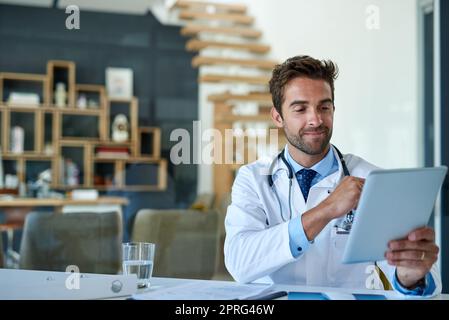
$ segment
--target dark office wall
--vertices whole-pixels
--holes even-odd
[[[139,98],[139,126],[158,126],[162,128],[162,156],[168,159],[170,146],[169,133],[173,128],[185,128],[192,132],[192,121],[198,119],[197,102],[198,98],[197,71],[190,66],[192,55],[184,50],[186,39],[180,36],[178,27],[166,26],[162,25],[150,14],[143,16],[80,11],[80,30],[67,30],[65,26],[67,15],[63,9],[0,5],[0,72],[46,73],[46,62],[53,59],[71,60],[76,63],[76,83],[105,84],[105,68],[109,66],[114,67],[125,67],[134,69],[134,95]],[[192,202],[195,196],[197,181],[197,168],[193,165],[175,167],[169,163],[169,183],[167,192],[143,193],[115,193],[129,197],[131,205],[125,211],[125,221],[140,208],[165,208],[182,207]]]
[[[440,23],[441,37],[440,35],[441,44],[441,125],[442,130],[441,135],[442,161],[443,165],[449,166],[449,1],[443,0],[440,3]],[[441,249],[442,255],[442,266],[443,290],[445,293],[449,293],[449,183],[447,175],[442,191],[442,245]]]

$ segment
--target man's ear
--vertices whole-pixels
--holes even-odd
[[[281,115],[274,106],[273,108],[272,106],[270,113],[273,121],[277,128],[283,128],[283,120]]]

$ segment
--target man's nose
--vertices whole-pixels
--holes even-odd
[[[316,127],[321,125],[323,123],[322,120],[320,113],[315,110],[310,110],[308,114],[308,125]]]

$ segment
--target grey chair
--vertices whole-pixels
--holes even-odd
[[[57,214],[42,212],[35,212],[26,217],[20,251],[20,269],[65,271],[68,265],[76,265],[82,273],[92,273],[115,274],[121,270],[121,257],[122,223],[121,215],[117,212],[93,213],[75,213]]]
[[[4,266],[4,258],[3,247],[2,236],[0,232],[0,268],[3,268]]]
[[[233,280],[232,276],[230,275],[225,266],[224,259],[224,244],[226,235],[225,228],[224,224],[228,206],[231,204],[231,194],[227,192],[222,198],[218,206],[218,244],[216,260],[216,269],[214,273],[213,280]]]
[[[156,244],[155,258],[154,265],[153,276],[198,279],[210,279],[214,276],[216,260],[218,239],[218,213],[214,211],[178,210],[151,210],[145,209],[138,212],[135,219],[132,234],[132,241],[151,242]]]

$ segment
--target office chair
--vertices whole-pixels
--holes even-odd
[[[132,234],[132,241],[147,242],[151,242],[156,244],[153,276],[200,279],[211,279],[214,274],[216,260],[218,241],[218,232],[217,228],[218,218],[218,213],[214,211],[182,210],[153,210],[145,209],[138,212],[135,219]]]
[[[3,245],[2,236],[0,232],[0,268],[3,268],[4,266],[4,262]]]
[[[44,212],[36,212],[28,215],[25,221],[23,236],[20,251],[20,269],[60,271],[66,271],[67,266],[76,265],[82,273],[93,273],[116,274],[121,270],[121,256],[122,222],[121,216],[118,212],[92,213],[85,212],[60,214]]]

